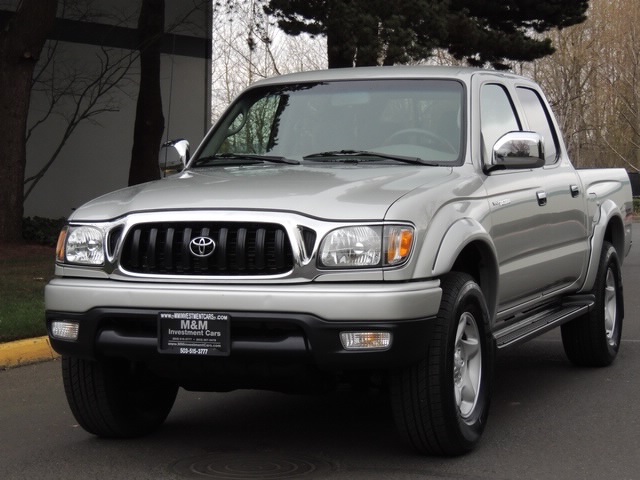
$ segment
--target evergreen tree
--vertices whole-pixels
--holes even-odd
[[[370,65],[388,65],[427,58],[434,48],[442,48],[449,51],[456,59],[464,59],[474,67],[490,64],[497,68],[505,68],[505,60],[532,60],[554,53],[550,40],[535,38],[534,33],[542,33],[554,28],[562,28],[585,21],[589,0],[342,0],[267,0],[266,11],[276,17],[280,26],[287,34],[296,35],[303,33],[326,36],[330,68]]]

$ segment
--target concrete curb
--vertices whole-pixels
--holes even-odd
[[[0,369],[9,368],[58,358],[60,356],[52,349],[48,336],[39,337],[0,344]]]

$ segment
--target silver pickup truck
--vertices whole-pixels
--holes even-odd
[[[421,453],[458,456],[476,446],[488,418],[495,350],[521,343],[560,325],[568,360],[582,366],[607,366],[615,359],[620,343],[623,316],[622,263],[631,246],[632,199],[628,176],[623,169],[575,170],[568,157],[558,126],[539,86],[524,77],[482,70],[423,67],[397,67],[335,70],[295,74],[258,82],[239,95],[190,157],[185,141],[174,142],[181,161],[178,172],[161,180],[120,190],[78,207],[59,236],[55,277],[46,288],[46,321],[52,345],[61,354],[65,390],[73,414],[84,430],[107,438],[145,435],[162,424],[172,407],[178,388],[207,391],[253,388],[292,392],[324,390],[342,382],[373,385],[390,390],[394,417],[403,436]]]

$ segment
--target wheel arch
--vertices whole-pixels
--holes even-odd
[[[612,200],[606,200],[600,207],[598,220],[593,229],[593,234],[591,240],[591,249],[587,273],[584,284],[581,291],[588,291],[592,289],[595,281],[598,269],[601,252],[605,241],[609,243],[616,249],[619,263],[622,264],[625,256],[626,245],[625,228],[624,222],[620,214],[619,209]]]
[[[462,272],[471,275],[481,288],[489,311],[490,319],[494,320],[497,307],[499,276],[499,271],[496,251],[489,235],[481,224],[471,219],[461,219],[452,225],[444,236],[440,245],[434,263],[433,276],[441,276],[451,271]]]
[[[622,263],[625,253],[625,229],[623,220],[618,214],[610,217],[607,223],[604,235],[603,240],[612,244],[616,250],[620,263]]]

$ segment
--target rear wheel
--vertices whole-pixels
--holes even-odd
[[[62,369],[65,392],[72,412],[79,424],[88,432],[102,437],[117,438],[128,438],[141,436],[150,433],[162,424],[171,410],[177,394],[177,386],[156,376],[141,365],[118,359],[94,361],[64,356],[62,360]]]
[[[623,311],[623,299],[621,270],[616,250],[610,243],[605,242],[602,249],[597,276],[592,293],[595,297],[595,306],[589,313],[566,324],[561,327],[563,345],[567,356],[572,363],[581,366],[601,367],[609,365],[614,361],[619,349],[622,331]]]
[[[489,408],[494,349],[489,330],[489,315],[482,292],[471,276],[461,273],[451,273],[442,280],[443,296],[433,335],[427,342],[424,357],[415,364],[396,373],[392,379],[392,402],[395,420],[401,433],[419,452],[434,455],[460,455],[472,450],[480,439],[487,419]]]

